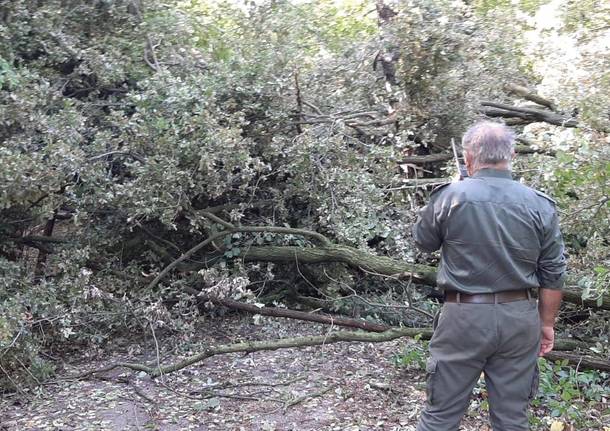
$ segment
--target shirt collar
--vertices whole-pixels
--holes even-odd
[[[486,177],[497,178],[512,179],[512,174],[510,170],[497,169],[491,168],[482,168],[475,173],[472,177],[475,178]]]

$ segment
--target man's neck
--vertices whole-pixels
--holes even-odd
[[[486,164],[478,165],[475,170],[470,174],[473,175],[477,172],[483,169],[491,169],[503,171],[510,171],[510,164],[506,162],[501,162],[503,163],[491,164]]]

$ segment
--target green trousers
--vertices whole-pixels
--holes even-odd
[[[438,324],[430,343],[430,357],[427,363],[427,402],[416,431],[456,431],[467,408],[472,390],[483,371],[487,388],[491,423],[494,431],[521,431],[529,429],[527,413],[529,402],[537,389],[537,356],[539,351],[541,326],[536,300],[522,300],[500,304],[480,304],[448,303],[444,304]]]

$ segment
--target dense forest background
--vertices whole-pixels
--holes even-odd
[[[519,155],[513,166],[516,178],[556,198],[569,255],[569,280],[559,326],[562,340],[577,340],[579,351],[557,356],[557,374],[589,362],[588,381],[575,381],[592,392],[567,394],[550,364],[555,391],[546,397],[559,403],[546,413],[582,429],[608,424],[608,343],[610,292],[610,8],[605,1],[536,0],[270,1],[2,0],[0,6],[0,386],[5,393],[24,396],[64,371],[58,356],[89,349],[104,349],[126,333],[174,337],[185,343],[232,308],[270,314],[309,310],[347,316],[350,324],[369,331],[366,323],[411,329],[429,327],[440,297],[433,283],[437,256],[422,256],[413,245],[409,229],[433,187],[455,175],[449,147],[475,119],[493,117],[516,128]]]

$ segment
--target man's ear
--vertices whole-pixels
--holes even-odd
[[[471,154],[467,151],[464,151],[463,155],[464,157],[464,161],[467,168],[471,167],[473,162]]]

